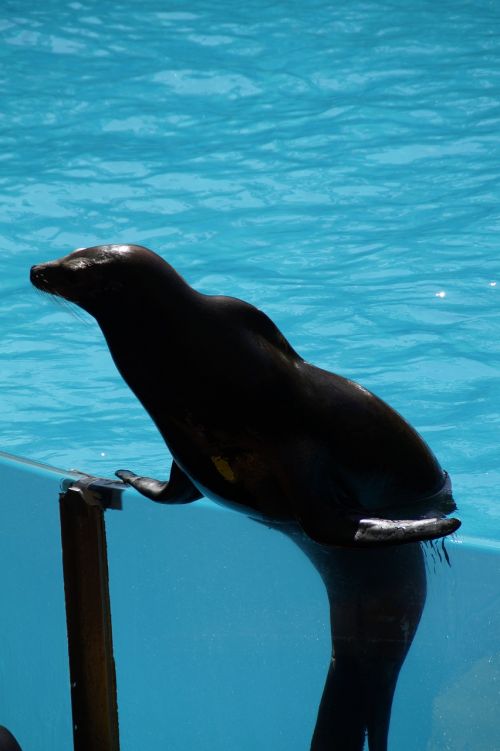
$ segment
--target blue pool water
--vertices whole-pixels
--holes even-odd
[[[231,3],[227,0],[84,2],[4,0],[0,14],[0,427],[3,450],[57,466],[110,476],[120,466],[165,477],[170,459],[151,422],[119,378],[93,320],[35,292],[28,283],[29,266],[79,247],[104,242],[140,242],[159,252],[202,292],[238,295],[267,311],[304,358],[361,382],[397,408],[419,429],[452,476],[463,525],[458,541],[449,542],[451,568],[426,551],[429,594],[423,618],[398,683],[389,747],[411,751],[481,751],[498,749],[500,581],[499,449],[500,295],[500,6],[496,0],[370,2],[325,0]],[[219,512],[207,501],[185,508],[160,508],[127,491],[123,511],[106,513],[122,746],[124,751],[193,748],[289,751],[307,748],[329,659],[328,604],[318,575],[291,542],[237,514]],[[18,735],[25,751],[68,751],[71,735],[57,496],[61,476],[0,457],[0,632],[0,719]]]
[[[221,1],[116,3],[7,0],[1,8],[0,218],[1,318],[0,414],[3,449],[22,456],[105,475],[124,465],[144,473],[167,474],[168,456],[150,421],[118,378],[96,326],[31,290],[28,281],[29,265],[89,244],[124,241],[144,244],[160,252],[199,290],[242,297],[265,309],[306,359],[360,381],[392,404],[421,431],[452,476],[466,534],[498,538],[500,320],[498,315],[500,200],[500,5],[495,1],[392,2],[249,2],[239,5]]]

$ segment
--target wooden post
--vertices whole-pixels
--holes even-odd
[[[71,688],[74,747],[75,751],[119,751],[119,735],[115,669],[113,653],[105,525],[103,508],[106,504],[100,503],[98,479],[89,478],[85,481],[73,483],[60,497],[60,513]],[[94,487],[90,490],[90,479],[94,480]]]

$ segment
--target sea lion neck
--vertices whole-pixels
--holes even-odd
[[[103,332],[114,357],[122,351],[129,351],[131,347],[142,351],[147,348],[162,359],[166,356],[180,355],[182,351],[189,348],[191,332],[202,327],[205,311],[202,295],[189,286],[182,277],[169,269],[159,269],[156,274],[143,281],[139,278],[135,284],[126,286],[120,294],[108,299],[97,300],[92,314]]]
[[[161,320],[167,318],[181,316],[187,304],[196,316],[197,303],[201,295],[195,290],[171,267],[166,263],[145,272],[141,269],[131,268],[127,275],[122,273],[113,280],[111,294],[107,295],[96,295],[91,304],[91,313],[99,323],[123,321],[130,322],[143,319],[151,321],[152,315]]]

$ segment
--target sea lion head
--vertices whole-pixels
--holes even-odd
[[[173,287],[180,284],[186,285],[173,268],[158,255],[143,246],[111,244],[78,249],[59,259],[33,266],[30,273],[30,280],[37,289],[62,298],[77,305],[96,317],[103,307],[109,308],[142,294],[151,293],[155,281],[159,276],[165,284],[165,278],[170,278]]]

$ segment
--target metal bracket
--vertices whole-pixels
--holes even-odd
[[[107,509],[122,510],[122,492],[127,488],[126,484],[119,480],[113,480],[92,476],[81,472],[81,479],[65,478],[61,483],[61,492],[63,495],[69,492],[78,494],[85,503],[90,506],[97,506],[103,509]]]

